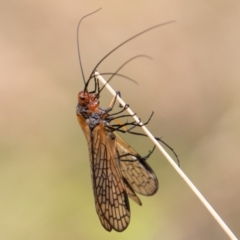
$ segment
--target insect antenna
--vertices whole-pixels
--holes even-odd
[[[173,21],[169,21],[164,23],[158,24],[143,31],[131,37],[123,42],[113,49],[102,58],[97,64],[92,71],[92,73],[91,73],[89,78],[87,82],[90,80],[92,75],[93,75],[97,68],[105,59],[119,48],[124,45],[128,42],[147,32],[159,27],[176,22],[175,20],[171,20]]]
[[[87,17],[99,11],[102,8],[99,8],[99,9],[82,17],[78,23],[77,28],[77,42],[78,56],[80,67],[84,83],[86,86],[86,82],[85,78],[82,64],[80,51],[79,36],[79,31],[82,20]]]
[[[144,57],[149,59],[153,59],[152,58],[146,55],[138,55],[136,56],[135,56],[131,58],[122,64],[115,72],[107,81],[102,87],[100,90],[100,92],[97,94],[99,95],[102,90],[105,88],[106,84],[110,82],[110,81],[123,67],[127,64],[133,60],[137,58]],[[136,83],[138,82],[133,81]]]
[[[109,75],[114,76],[112,75],[122,77],[135,83],[138,84],[137,81],[125,75],[121,74],[114,72],[116,73],[111,72],[107,72],[105,73],[101,73],[101,76],[105,75]],[[90,79],[96,78],[96,75],[93,75]],[[96,88],[95,86],[95,90],[90,93],[96,92]],[[95,81],[97,81],[96,79]]]
[[[137,81],[136,81],[133,79],[125,75],[117,73],[109,72],[105,72],[107,73],[101,73],[101,76],[108,75],[112,75],[122,77],[126,79],[136,83],[137,85]]]
[[[104,88],[109,81],[115,76],[120,76],[125,78],[135,83],[136,84],[138,84],[137,81],[136,81],[133,79],[121,74],[118,74],[119,71],[127,64],[137,58],[144,57],[149,59],[153,59],[152,58],[146,55],[137,55],[124,62],[114,73],[101,73],[101,75],[106,75],[111,74],[112,76],[108,79],[107,83],[103,85],[101,89],[99,89],[99,81],[97,81],[96,76],[94,71],[94,73],[88,81],[85,86],[86,89],[86,87],[92,78],[94,78],[95,84],[95,90],[90,93],[95,93],[96,91],[96,85],[98,86],[98,90],[96,95],[95,98],[99,98],[100,97],[100,93]]]
[[[173,19],[173,21],[169,21],[164,23],[158,24],[143,31],[137,34],[126,40],[113,49],[102,58],[93,69],[87,81],[86,81],[83,69],[80,51],[79,36],[79,31],[81,23],[83,20],[85,18],[99,11],[102,8],[100,8],[95,11],[86,15],[81,18],[77,26],[77,45],[79,62],[83,80],[85,86],[84,88],[84,92],[88,92],[88,90],[87,89],[90,81],[94,75],[94,73],[96,69],[108,56],[114,52],[119,48],[128,42],[147,32],[156,28],[162,26],[175,22]],[[113,77],[113,76],[117,75],[117,73],[125,64],[124,65],[120,67],[120,69],[116,71],[116,73],[112,75],[112,77],[107,81],[110,81]],[[104,87],[104,85],[98,93],[98,97]],[[95,83],[96,85],[96,81],[95,79]]]

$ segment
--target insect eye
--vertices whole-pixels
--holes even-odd
[[[79,98],[82,102],[83,101],[86,99],[86,96],[83,94],[79,94]]]

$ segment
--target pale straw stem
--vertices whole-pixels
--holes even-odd
[[[128,107],[127,110],[132,117],[133,117],[135,121],[141,125],[142,125],[141,127],[146,134],[153,142],[167,159],[173,167],[185,181],[188,185],[193,191],[208,210],[219,224],[229,237],[229,238],[233,240],[237,240],[236,236],[233,233],[217,213],[207,201],[204,197],[185,174],[179,167],[176,163],[164,149],[145,126],[144,127],[137,116],[136,116],[132,110]],[[116,96],[116,93],[112,88],[100,74],[96,71],[95,70],[95,75],[97,79],[101,81],[103,85],[107,86],[106,87],[113,96]],[[118,95],[117,99],[119,103],[123,106],[127,105],[126,104]]]

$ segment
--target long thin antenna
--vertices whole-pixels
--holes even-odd
[[[144,54],[140,55],[137,55],[129,59],[122,64],[115,72],[111,74],[112,76],[106,81],[108,82],[115,76],[123,76],[123,75],[120,74],[120,75],[118,73],[122,68],[130,62],[136,59],[137,58],[144,57],[148,59],[152,59],[152,58],[146,55],[142,55]],[[84,92],[85,91],[87,91],[88,86],[91,80],[91,79],[95,77],[95,72],[88,80],[85,84]],[[102,86],[102,87],[98,93],[97,93],[96,97],[98,98],[100,97],[100,93],[101,93],[105,86]],[[134,80],[128,77],[124,76],[124,77],[129,80],[135,83],[136,84],[138,84],[137,81]],[[101,73],[101,75],[104,75],[104,73]]]
[[[146,55],[139,55],[135,56],[131,58],[122,64],[115,72],[107,81],[108,84],[114,76],[117,75],[120,70],[127,64],[137,58],[144,57],[148,59],[152,59],[152,58]],[[104,89],[105,85],[103,85],[98,94],[99,95],[103,89]]]
[[[135,80],[125,75],[117,73],[110,72],[106,72],[102,73],[102,72],[99,74],[104,75],[110,75],[119,76],[131,81],[135,83],[136,84],[137,84],[139,83]]]
[[[173,20],[171,21],[166,22],[159,24],[158,24],[143,31],[137,34],[126,40],[113,49],[100,60],[92,71],[90,75],[88,80],[89,80],[96,70],[99,65],[111,54],[119,48],[128,42],[141,35],[156,28],[169,24],[170,24],[177,21]]]
[[[143,130],[150,139],[158,148],[166,158],[173,167],[188,185],[197,196],[207,209],[212,215],[222,228],[229,237],[232,240],[237,240],[236,236],[234,234],[225,223],[213,208],[204,197],[200,192],[185,174],[179,167],[176,163],[154,137],[146,127],[142,123],[133,111],[129,107],[126,109],[129,113],[139,125],[141,125],[143,126],[141,126]],[[98,80],[102,82],[103,85],[106,85],[106,87],[113,96],[116,97],[116,93],[112,88],[106,81],[99,73],[95,71],[95,75]],[[127,105],[126,104],[117,94],[117,99],[119,103],[123,106]]]
[[[78,21],[77,30],[77,43],[78,55],[80,67],[84,83],[85,84],[86,82],[83,69],[81,58],[80,52],[79,37],[79,31],[80,25],[83,19],[99,11],[102,8],[99,8],[99,9],[93,12],[88,14],[81,18],[79,22]]]

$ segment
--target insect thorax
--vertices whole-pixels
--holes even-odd
[[[82,116],[86,121],[86,123],[89,127],[92,130],[101,123],[104,127],[108,126],[109,123],[110,122],[105,119],[103,119],[104,113],[105,115],[105,111],[101,109],[97,109],[100,111],[96,112],[93,112],[86,107],[85,107],[78,103],[77,107],[76,108],[76,114]]]

